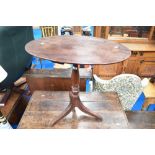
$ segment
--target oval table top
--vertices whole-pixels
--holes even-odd
[[[56,36],[43,38],[36,40],[30,41],[30,42],[26,44],[25,48],[28,53],[34,56],[39,57],[45,59],[51,60],[55,62],[65,63],[74,64],[110,64],[120,62],[126,59],[131,55],[131,51],[126,47],[118,43],[104,39],[100,38],[85,36],[77,36],[71,35],[73,36]]]

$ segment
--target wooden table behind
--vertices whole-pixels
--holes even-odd
[[[22,118],[19,124],[18,128],[22,129],[23,128],[53,128],[58,129],[62,128],[69,129],[77,129],[84,128],[88,129],[99,128],[127,128],[128,122],[125,114],[122,110],[122,108],[117,95],[116,93],[96,93],[98,92],[91,93],[80,92],[80,97],[83,103],[89,108],[95,112],[102,116],[103,120],[101,121],[96,120],[95,118],[87,115],[76,109],[76,113],[71,113],[53,127],[51,125],[52,120],[62,112],[66,107],[69,103],[69,96],[67,90],[66,92],[56,91],[58,92],[42,91],[35,91],[32,97]]]
[[[32,93],[36,90],[56,91],[70,91],[71,89],[71,76],[72,68],[68,69],[62,69],[46,70],[32,69],[26,72],[25,74],[27,82]],[[86,91],[86,80],[92,78],[92,72],[90,69],[86,68],[81,68],[79,69],[80,79],[80,90],[82,91]]]

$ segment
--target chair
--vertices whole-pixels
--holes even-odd
[[[31,67],[32,61],[32,56],[28,54],[25,50],[25,44],[30,41],[33,40],[33,34],[32,27],[30,26],[1,26],[0,29],[0,65],[4,68],[8,75],[3,82],[0,83],[0,91],[2,91],[7,90],[4,96],[0,102],[0,104],[5,104],[10,95],[14,87],[15,89],[14,82],[16,81],[24,74],[25,70],[29,69]]]
[[[109,80],[104,80],[100,79],[97,75],[94,75],[94,91],[105,92],[117,92],[118,95],[121,103],[124,110],[132,110],[133,107],[136,102],[141,94],[142,94],[142,87],[141,80],[138,76],[131,74],[120,74],[122,75],[118,75],[113,78]]]
[[[42,37],[48,37],[58,35],[58,26],[40,26],[41,31],[42,33]]]
[[[25,50],[25,44],[30,41],[33,40],[33,34],[32,27],[30,26],[1,26],[0,29],[0,65],[5,69],[8,74],[8,75],[5,80],[1,83],[0,88],[1,89],[7,88],[11,86],[15,81],[21,77],[26,69],[30,68],[32,61],[32,56],[28,54]]]

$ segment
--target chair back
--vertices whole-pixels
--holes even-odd
[[[32,56],[25,51],[25,44],[34,39],[33,36],[32,26],[0,26],[0,64],[7,73],[8,75],[2,83],[0,83],[0,90],[2,89],[11,87],[15,81],[19,79],[22,76],[26,69],[29,69],[31,66],[32,60]]]
[[[124,110],[131,110],[133,106],[136,102],[142,92],[142,86],[140,77],[136,76],[138,75],[130,74],[120,74],[122,75],[118,75],[113,78],[109,80],[103,80],[98,77],[95,74],[94,77],[95,83],[94,85],[95,91],[106,92],[110,92],[112,91],[117,93],[121,102],[122,106]]]
[[[58,35],[58,27],[56,26],[40,26],[42,34],[42,37],[48,37]]]

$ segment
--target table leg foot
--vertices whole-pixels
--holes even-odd
[[[69,114],[74,108],[72,105],[73,104],[69,104],[65,110],[66,111],[64,111],[57,117],[55,117],[57,118],[53,120],[52,125],[53,126],[63,118]]]
[[[78,108],[83,112],[94,117],[99,120],[102,120],[102,117],[92,112],[86,107],[81,103],[81,100],[78,105]]]
[[[70,92],[70,98],[71,104],[75,107],[77,107],[83,112],[94,117],[99,120],[102,120],[102,117],[92,112],[86,107],[85,107],[81,101],[78,93],[76,94],[72,94],[74,93]]]

